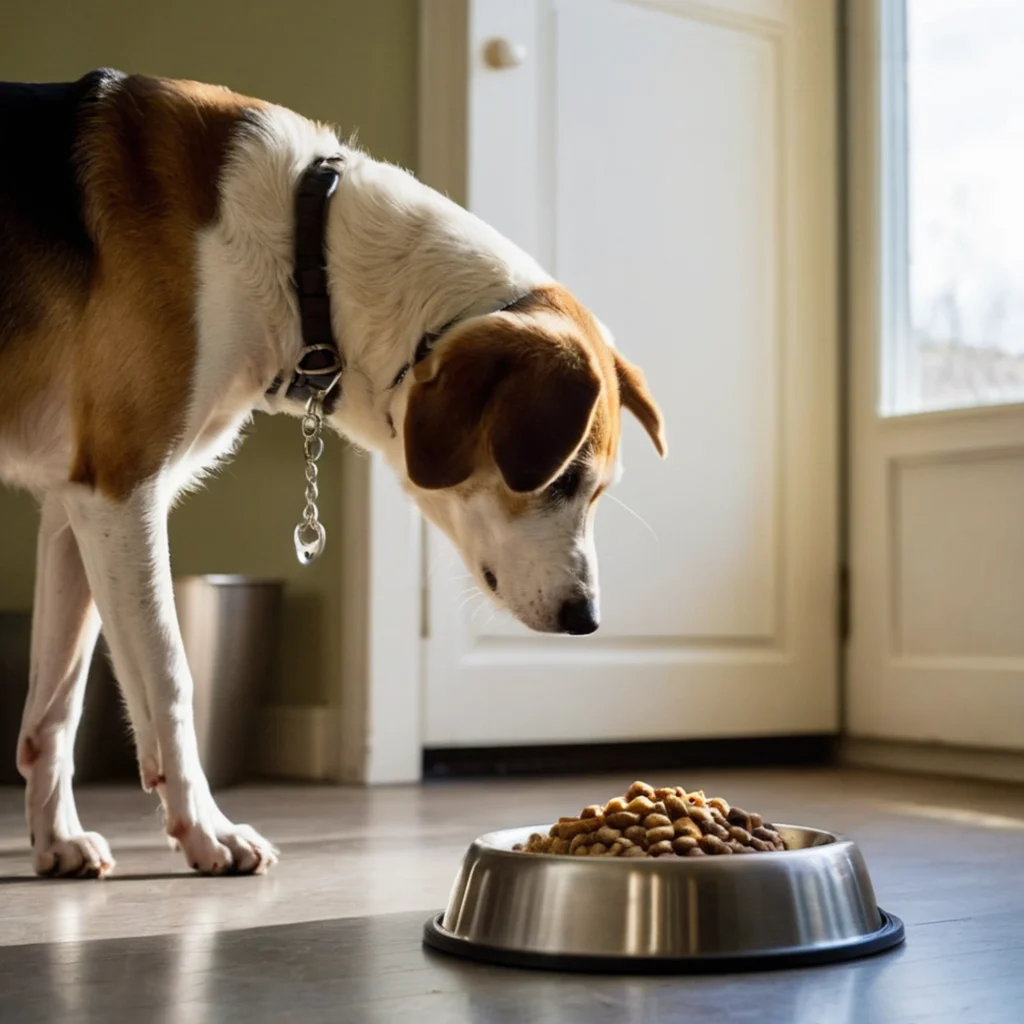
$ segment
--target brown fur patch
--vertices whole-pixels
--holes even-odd
[[[86,192],[87,223],[97,243],[99,265],[84,313],[77,352],[75,389],[71,404],[78,442],[70,480],[88,484],[119,498],[160,469],[180,435],[187,409],[195,357],[196,234],[217,216],[219,175],[231,136],[246,112],[260,105],[223,89],[194,83],[132,77],[98,109],[81,146],[82,174]]]
[[[589,353],[600,370],[604,385],[586,441],[592,456],[599,466],[606,468],[611,466],[617,455],[621,424],[619,396],[615,381],[613,352],[607,344],[593,316],[565,287],[556,284],[537,289],[534,293],[539,301],[522,312],[525,319],[529,319],[531,313],[547,312],[562,316],[574,329],[573,336]]]
[[[661,454],[665,452],[660,411],[647,390],[642,374],[609,346],[593,316],[563,286],[551,285],[538,288],[500,313],[469,322],[415,372],[418,383],[412,394],[405,422],[407,465],[413,484],[431,489],[461,484],[490,461],[500,470],[506,486],[499,488],[499,498],[510,519],[525,515],[535,503],[530,494],[555,478],[584,444],[602,472],[609,470],[617,456],[623,403],[637,414]],[[565,331],[552,330],[551,315],[565,324]]]
[[[647,432],[660,456],[664,458],[667,454],[667,441],[665,437],[663,419],[660,410],[650,393],[643,372],[616,352],[615,357],[615,365],[622,404],[633,413]]]
[[[599,465],[610,467],[616,458],[621,430],[621,405],[637,416],[661,456],[668,453],[661,412],[650,393],[641,371],[608,345],[592,314],[563,286],[555,284],[536,289],[520,307],[518,303],[508,309],[528,322],[532,313],[547,312],[562,316],[576,327],[576,337],[589,351],[601,369],[606,384],[587,441]],[[594,499],[604,490],[602,486]]]
[[[412,482],[423,489],[437,489],[459,485],[490,461],[497,468],[511,493],[524,494],[540,489],[557,476],[586,439],[602,388],[601,376],[585,349],[569,338],[555,338],[533,326],[495,315],[472,320],[433,356],[414,371],[418,382],[411,393],[404,425],[407,466]]]
[[[134,76],[113,78],[77,124],[74,158],[82,194],[85,228],[94,250],[90,265],[71,267],[49,248],[37,244],[28,230],[8,248],[27,293],[16,320],[6,323],[0,349],[0,433],[28,433],[39,403],[70,410],[75,447],[69,478],[120,499],[161,468],[184,428],[195,358],[196,234],[217,216],[220,173],[232,138],[247,113],[264,105],[217,87],[188,82]]]

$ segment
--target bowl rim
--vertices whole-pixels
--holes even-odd
[[[503,858],[519,858],[522,862],[574,864],[583,863],[624,863],[648,870],[650,865],[685,864],[691,867],[697,864],[749,863],[750,857],[715,856],[710,858],[664,857],[627,858],[615,857],[581,858],[562,854],[540,853],[527,854],[495,843],[493,837],[536,833],[545,834],[553,826],[549,824],[516,827],[491,831],[475,838],[469,849],[483,852]],[[830,841],[796,849],[762,851],[753,863],[764,863],[760,856],[789,857],[821,855],[817,852],[826,849],[834,851],[839,847],[855,847],[856,843],[844,834],[827,829],[779,822],[773,823],[775,828],[814,833],[831,837]]]
[[[878,928],[859,937],[811,947],[775,947],[753,952],[686,955],[677,954],[644,956],[555,952],[551,953],[481,943],[446,929],[443,923],[444,913],[431,916],[424,926],[423,943],[446,954],[486,963],[504,966],[572,972],[630,975],[662,974],[701,975],[805,967],[849,961],[875,955],[900,946],[906,941],[903,920],[875,905],[881,922]]]

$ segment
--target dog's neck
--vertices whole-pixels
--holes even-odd
[[[550,279],[530,257],[477,218],[401,170],[341,145],[334,134],[287,111],[272,107],[262,130],[238,144],[247,151],[231,164],[221,220],[216,230],[226,262],[233,268],[236,289],[263,342],[248,347],[249,375],[263,392],[282,368],[295,365],[303,345],[293,279],[294,195],[301,174],[315,160],[343,151],[345,170],[327,208],[326,238],[333,333],[344,361],[343,396],[330,423],[358,444],[379,450],[394,440],[387,416],[394,415],[411,377],[396,381],[402,367],[414,361],[421,339],[457,318],[487,313]],[[303,402],[276,395],[257,405],[267,411],[302,414]]]

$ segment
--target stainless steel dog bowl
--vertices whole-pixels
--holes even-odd
[[[856,958],[894,947],[904,940],[903,922],[878,908],[864,859],[854,842],[832,833],[803,827],[777,825],[789,849],[746,856],[672,857],[637,859],[575,857],[516,853],[511,848],[547,826],[493,832],[476,840],[466,854],[445,913],[426,922],[424,942],[444,952],[486,962],[551,969],[638,972],[700,972],[798,966]]]

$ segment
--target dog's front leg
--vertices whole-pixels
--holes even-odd
[[[127,702],[130,709],[146,705],[156,750],[148,756],[156,760],[154,782],[164,805],[166,830],[194,869],[204,873],[263,872],[276,861],[276,849],[247,825],[233,825],[218,809],[199,761],[192,706],[192,682],[174,606],[167,533],[168,494],[160,478],[138,486],[127,499],[117,501],[84,487],[69,494],[65,502],[103,623],[121,688],[144,687],[144,700],[137,694]],[[145,780],[147,755],[140,750]]]

